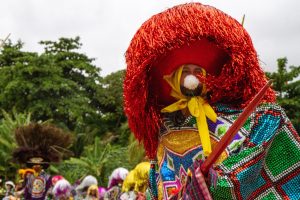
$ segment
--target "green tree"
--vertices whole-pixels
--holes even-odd
[[[89,134],[91,139],[96,135],[101,135],[106,132],[105,126],[107,113],[105,105],[100,102],[98,98],[105,91],[102,85],[102,79],[99,68],[92,64],[93,59],[89,58],[84,54],[79,52],[81,45],[79,41],[79,36],[74,39],[61,38],[57,41],[43,41],[39,43],[44,46],[44,51],[40,55],[33,52],[26,52],[22,50],[23,43],[19,41],[15,44],[9,42],[4,45],[0,55],[0,107],[9,112],[15,107],[17,112],[30,112],[34,121],[45,120],[52,119],[54,124],[78,133],[76,142],[73,148],[76,155],[80,154],[86,142],[93,142],[93,140],[81,136]]]
[[[130,169],[134,167],[129,163],[128,157],[126,152],[128,151],[126,147],[122,147],[117,145],[112,145],[103,141],[96,137],[94,144],[88,145],[84,148],[82,155],[78,158],[73,157],[68,160],[64,161],[61,165],[59,165],[55,171],[59,172],[66,178],[72,182],[74,182],[78,179],[82,178],[88,175],[92,175],[96,177],[99,181],[99,185],[106,186],[108,181],[108,177],[115,168],[120,167],[124,167]]]
[[[110,74],[103,78],[102,83],[103,89],[102,87],[102,92],[97,93],[95,97],[96,98],[97,98],[100,104],[99,106],[102,108],[105,113],[104,119],[107,127],[105,127],[107,131],[114,132],[114,134],[118,134],[120,128],[125,121],[126,123],[126,118],[123,109],[123,83],[125,72],[125,70],[119,70],[121,71],[114,72]]]
[[[278,67],[277,71],[272,73],[268,72],[265,74],[271,79],[273,79],[273,87],[277,94],[277,99],[279,104],[285,109],[288,116],[291,120],[297,131],[300,133],[300,82],[299,78],[300,70],[300,66],[290,66],[288,71],[287,65],[288,61],[287,58],[278,58],[277,61],[277,67]]]
[[[52,123],[76,133],[74,145],[71,149],[74,153],[74,157],[60,166],[52,167],[52,170],[57,173],[63,173],[72,180],[77,179],[89,172],[100,177],[102,181],[106,182],[108,176],[114,168],[121,166],[132,166],[128,160],[127,145],[131,144],[128,140],[130,133],[123,110],[123,88],[124,70],[115,72],[103,78],[100,75],[100,69],[93,64],[93,59],[80,52],[81,43],[78,37],[76,38],[61,38],[57,41],[43,41],[39,43],[44,46],[44,51],[41,53],[22,51],[23,43],[19,40],[15,45],[10,41],[5,44],[0,54],[0,106],[11,114],[14,107],[18,113],[32,113],[32,117],[33,121],[43,121],[51,119]],[[82,163],[89,163],[89,168]],[[105,155],[104,157],[100,159],[101,155]],[[0,113],[0,118],[4,116]],[[110,141],[111,145],[107,145]]]
[[[137,141],[132,133],[129,138],[128,153],[130,164],[132,164],[134,166],[141,162],[146,160],[146,156],[145,151],[142,145],[142,144],[139,143],[138,140]]]
[[[79,38],[71,39],[61,38],[58,42],[44,41],[40,43],[45,45],[45,52],[40,55],[30,52],[23,52],[21,49],[23,45],[20,41],[16,44],[9,43],[5,45],[0,55],[0,83],[1,87],[0,106],[6,110],[10,110],[13,106],[18,111],[30,111],[34,120],[45,120],[52,119],[57,123],[61,123],[72,131],[83,123],[91,118],[99,118],[101,111],[99,107],[94,106],[93,101],[98,101],[92,97],[98,87],[101,87],[99,83],[101,78],[99,72],[101,70],[92,64],[92,60],[83,54],[76,52],[80,48]]]
[[[5,176],[7,178],[12,178],[15,176],[16,172],[18,166],[10,161],[12,161],[12,153],[14,149],[17,145],[14,136],[14,131],[17,127],[25,125],[28,125],[31,121],[31,116],[30,114],[22,113],[17,113],[14,109],[11,116],[6,112],[2,109],[2,115],[5,116],[1,119],[0,124],[0,148],[1,146],[0,153],[0,174]]]

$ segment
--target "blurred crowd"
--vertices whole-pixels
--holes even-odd
[[[49,200],[115,200],[119,199],[124,200],[138,200],[151,199],[150,194],[148,191],[148,183],[150,166],[150,162],[142,162],[136,166],[133,170],[129,171],[126,169],[121,167],[114,170],[109,178],[108,185],[104,187],[99,185],[96,177],[89,175],[73,183],[71,183],[62,176],[58,175],[49,176],[49,178],[44,180],[45,184],[41,184],[37,181],[33,184],[29,184],[31,180],[36,180],[44,172],[42,171],[38,173],[33,169],[29,168],[19,170],[20,181],[17,184],[9,180],[5,182],[1,179],[0,190],[0,194],[3,200],[44,200],[42,199]],[[33,197],[34,191],[41,191],[45,193],[41,198]],[[30,196],[26,195],[30,192]],[[49,181],[49,184],[45,183]]]

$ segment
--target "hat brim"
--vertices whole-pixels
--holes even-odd
[[[45,164],[49,164],[49,162],[30,162],[30,161],[26,163],[31,164],[41,164],[39,165]]]

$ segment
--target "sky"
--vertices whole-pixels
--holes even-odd
[[[94,64],[102,69],[101,74],[104,76],[121,69],[126,69],[124,54],[129,45],[130,41],[142,23],[153,15],[179,4],[193,2],[180,0],[80,0],[0,0],[0,38],[3,39],[11,32],[10,39],[14,42],[20,39],[25,43],[24,50],[31,51],[42,52],[43,47],[37,43],[42,40],[56,40],[61,37],[73,37],[80,36],[82,45],[81,52],[95,59]],[[275,71],[277,65],[276,58],[287,57],[289,66],[291,65],[300,66],[300,0],[204,0],[202,1],[193,1],[213,6],[232,16],[240,22],[244,14],[246,15],[244,26],[249,33],[252,39],[259,56],[263,70],[268,71]]]

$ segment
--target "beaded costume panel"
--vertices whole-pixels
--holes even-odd
[[[214,199],[283,199],[300,200],[300,137],[289,120],[281,107],[272,103],[259,106],[250,118],[249,130],[250,134],[243,146],[243,151],[236,155],[229,157],[219,165],[215,167],[219,174],[217,184],[211,187],[211,192]]]
[[[215,185],[211,184],[210,187],[213,199],[270,199],[300,199],[300,139],[298,135],[289,120],[280,106],[271,103],[260,105],[250,116],[239,133],[223,154],[214,168],[218,174],[218,178]],[[182,126],[173,126],[172,122],[165,117],[164,124],[161,130],[160,137],[160,143],[158,151],[158,159],[160,179],[160,185],[163,189],[164,200],[168,198],[176,188],[180,188],[185,182],[185,178],[189,171],[189,167],[194,160],[203,158],[201,145],[198,138],[196,129],[192,118],[186,120]],[[241,112],[241,110],[232,109],[224,105],[217,105],[214,108],[218,115],[218,120],[216,124],[208,121],[213,146],[219,140],[229,127],[237,118]],[[193,189],[188,191],[197,191],[197,186],[189,185],[188,187]],[[192,199],[193,194],[184,194]]]
[[[195,160],[204,160],[204,157],[198,131],[196,127],[196,119],[191,116],[187,117],[180,125],[175,125],[171,118],[166,115],[163,119],[163,125],[160,132],[160,139],[157,156],[161,183],[164,193],[164,199],[168,199],[174,191],[178,190],[186,181],[189,169]],[[230,127],[236,117],[236,113],[234,113],[230,116],[220,116],[215,123],[207,119],[212,146],[212,150],[218,142]],[[242,149],[242,145],[249,134],[246,129],[241,129],[236,135],[231,143],[226,150],[223,152],[218,161],[219,164],[228,157],[237,153]]]

